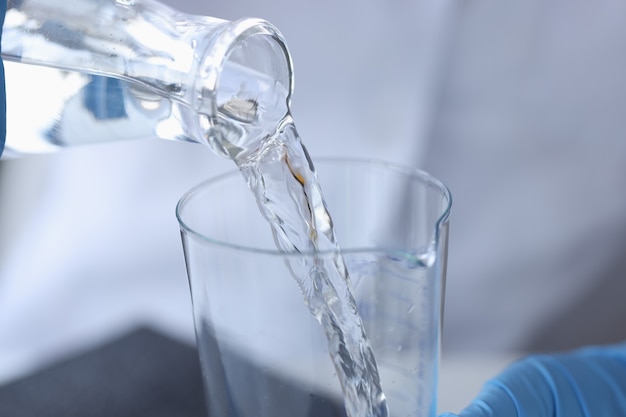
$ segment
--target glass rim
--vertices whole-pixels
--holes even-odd
[[[208,49],[212,49],[212,53],[204,57],[201,63],[202,73],[202,82],[207,84],[212,93],[212,97],[208,104],[212,115],[218,114],[216,99],[217,84],[219,84],[223,67],[230,58],[232,52],[247,39],[256,36],[267,36],[274,40],[280,47],[285,56],[289,76],[288,97],[289,101],[294,89],[293,61],[284,37],[277,27],[266,20],[258,18],[243,18],[238,20],[230,21],[227,30],[222,31],[219,36],[211,39]],[[194,108],[198,109],[202,108],[204,97],[200,95],[195,97]]]
[[[339,253],[345,254],[354,253],[375,253],[396,254],[410,261],[417,261],[426,265],[419,255],[427,255],[439,241],[440,230],[449,219],[452,203],[452,196],[450,191],[444,183],[426,171],[418,168],[413,168],[382,160],[350,157],[322,157],[313,159],[316,169],[318,164],[335,163],[340,162],[361,165],[372,165],[394,171],[413,179],[417,179],[428,185],[435,187],[440,191],[445,201],[445,206],[434,224],[433,238],[426,253],[412,256],[406,253],[406,249],[378,247],[360,247],[342,248],[339,241],[340,249],[334,249],[318,251],[284,251],[277,249],[269,249],[237,244],[214,238],[197,231],[186,223],[181,212],[185,204],[189,201],[199,192],[205,188],[234,176],[241,176],[240,170],[236,169],[214,176],[199,183],[192,187],[181,196],[176,205],[175,212],[181,230],[199,240],[215,245],[241,251],[253,253],[287,257],[326,256],[333,256]]]

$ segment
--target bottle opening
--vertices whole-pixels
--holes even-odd
[[[216,38],[211,48],[211,56],[205,58],[204,67],[199,80],[197,111],[202,114],[200,123],[203,141],[211,146],[219,154],[232,158],[248,150],[256,148],[263,139],[274,132],[280,121],[286,117],[289,112],[290,100],[293,87],[293,75],[291,58],[282,35],[270,24],[260,19],[244,19],[233,23]]]

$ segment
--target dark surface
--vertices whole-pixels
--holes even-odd
[[[0,417],[30,417],[34,416],[59,417],[104,417],[148,416],[155,417],[206,417],[200,369],[196,349],[148,329],[140,329],[106,344],[55,364],[35,374],[0,387]]]
[[[63,360],[36,373],[0,387],[0,417],[207,417],[197,348],[179,342],[150,329],[141,328],[96,348]],[[221,361],[208,360],[208,364],[220,364],[216,368],[210,366],[212,391],[220,400],[214,401],[216,417],[240,417],[244,415],[240,407],[245,403],[256,416],[287,417],[346,417],[343,405],[313,394],[291,381],[282,379],[252,364],[249,360],[224,349],[219,355],[206,353],[213,358],[221,355]],[[217,371],[225,366],[229,372],[229,387],[224,387]],[[205,337],[207,346],[213,339]]]

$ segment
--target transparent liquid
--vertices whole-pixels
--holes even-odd
[[[339,249],[331,217],[325,204],[314,166],[298,134],[288,108],[288,100],[286,95],[284,101],[276,101],[277,107],[263,110],[267,113],[262,117],[270,123],[278,119],[279,123],[259,129],[248,129],[245,120],[259,120],[256,114],[241,115],[236,119],[224,116],[218,121],[221,129],[213,129],[207,133],[214,148],[223,149],[236,163],[256,198],[260,211],[269,222],[277,248],[286,252],[334,251],[338,254],[332,258],[322,257],[286,258],[286,265],[299,286],[310,311],[321,324],[328,340],[329,352],[342,387],[347,415],[351,417],[383,417],[388,415],[386,399],[381,386],[377,365],[365,333],[351,289],[350,278]],[[241,147],[232,147],[230,136],[242,132],[272,132],[262,137],[253,133],[247,138],[235,137]],[[249,104],[233,103],[239,107],[256,113],[259,109]]]

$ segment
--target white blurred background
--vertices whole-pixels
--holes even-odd
[[[232,19],[253,16],[268,19],[284,33],[294,60],[296,82],[292,114],[312,156],[341,155],[384,159],[423,168],[442,179],[452,191],[453,200],[444,333],[444,393],[448,379],[464,380],[446,366],[445,358],[483,357],[494,367],[486,371],[472,363],[451,359],[455,370],[467,370],[474,385],[510,358],[529,351],[565,349],[592,343],[609,343],[626,338],[626,256],[626,116],[626,5],[618,1],[526,1],[378,0],[339,2],[232,1],[215,4],[193,0],[167,1],[181,11]],[[188,291],[174,208],[179,195],[200,180],[231,168],[230,163],[195,145],[152,140],[67,149],[57,154],[0,160],[0,380],[8,379],[141,323],[151,324],[178,338],[194,340]],[[444,400],[453,405],[469,399],[462,395]]]

